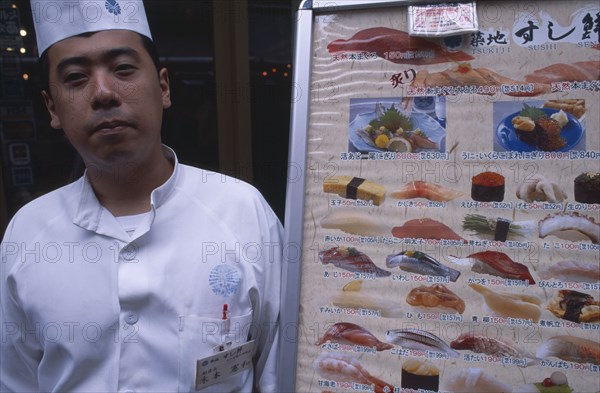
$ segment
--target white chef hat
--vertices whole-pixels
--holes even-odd
[[[85,33],[107,30],[121,29],[133,31],[152,39],[144,7],[142,0],[31,0],[31,5],[36,33],[39,56],[49,47],[55,43],[67,38]]]

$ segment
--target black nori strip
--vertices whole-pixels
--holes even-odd
[[[346,198],[353,199],[357,199],[358,189],[358,188],[365,180],[365,179],[354,177],[348,184],[346,187]]]
[[[510,221],[502,218],[498,218],[496,224],[494,238],[495,241],[501,241],[503,242],[507,240],[507,238],[510,226]]]

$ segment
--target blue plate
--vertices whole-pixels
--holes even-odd
[[[538,151],[537,147],[526,143],[520,140],[517,135],[511,120],[521,112],[519,111],[506,116],[498,125],[495,136],[498,143],[508,151],[527,152]],[[567,145],[556,151],[568,151],[577,145],[580,141],[583,135],[583,129],[580,122],[572,115],[565,112],[569,121],[563,128],[560,133],[561,137],[565,139]],[[537,108],[543,111],[549,116],[560,111],[559,110],[548,108]]]
[[[426,134],[430,140],[438,144],[439,149],[424,149],[416,148],[412,152],[429,151],[436,151],[445,152],[445,129],[434,119],[430,116],[423,113],[413,111],[410,117],[413,123],[414,129],[418,128]],[[372,111],[370,112],[357,114],[349,125],[349,143],[356,151],[365,152],[386,152],[386,149],[380,149],[365,142],[356,132],[357,129],[365,129],[371,121],[377,118],[376,112]],[[373,103],[369,108],[373,109]],[[385,103],[386,108],[390,106]]]

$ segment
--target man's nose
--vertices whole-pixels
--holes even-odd
[[[98,72],[94,78],[93,89],[93,93],[91,98],[92,102],[92,106],[94,109],[106,107],[117,106],[121,105],[121,100],[119,92],[119,86],[116,80],[107,73],[105,72]]]

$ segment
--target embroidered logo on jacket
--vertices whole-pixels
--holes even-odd
[[[214,267],[209,274],[209,284],[216,295],[225,296],[231,296],[236,292],[239,286],[241,279],[239,271],[235,268],[229,265],[221,264]]]

